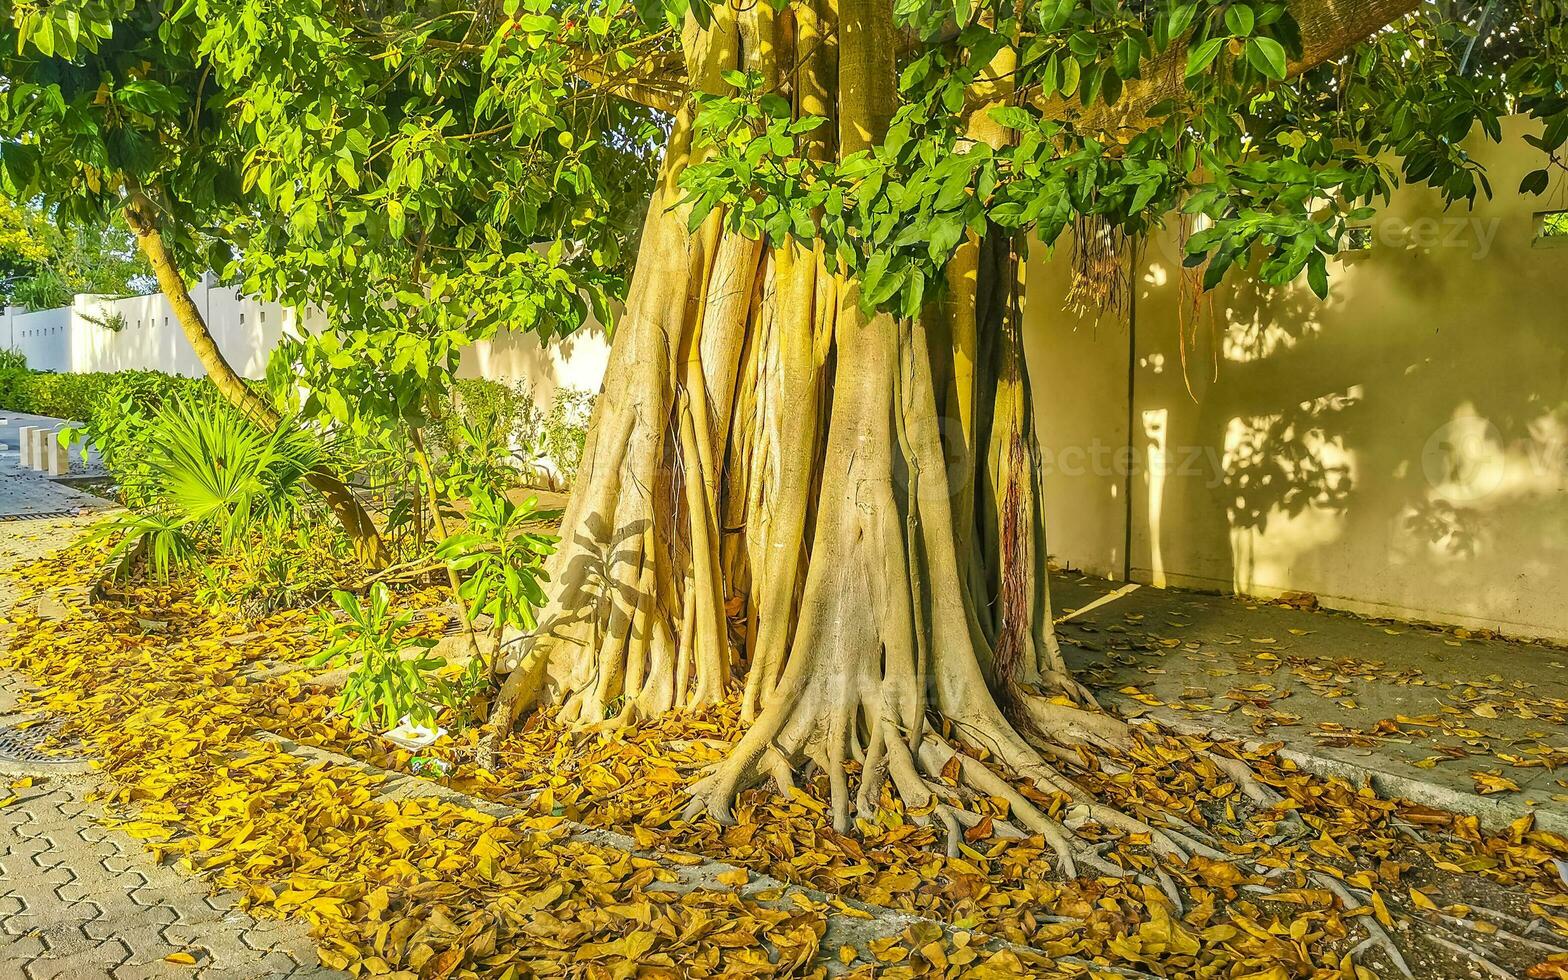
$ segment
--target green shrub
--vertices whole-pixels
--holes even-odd
[[[465,443],[462,432],[464,426],[489,434],[508,448],[519,447],[525,450],[533,446],[537,438],[543,415],[535,401],[531,387],[525,381],[501,382],[484,379],[459,379],[453,384],[453,409],[438,419],[432,433],[438,446],[445,453],[458,452]]]
[[[343,618],[323,617],[329,640],[323,650],[305,662],[311,668],[339,662],[354,665],[340,696],[336,709],[363,729],[374,725],[382,731],[392,730],[405,715],[414,726],[434,727],[441,710],[450,711],[453,723],[463,721],[463,707],[485,683],[484,664],[477,658],[470,661],[464,674],[454,682],[438,674],[446,665],[445,659],[429,652],[433,639],[405,637],[416,615],[412,610],[392,612],[390,591],[379,581],[372,586],[368,603],[351,593],[339,590],[333,595]]]
[[[304,476],[323,462],[323,450],[312,435],[286,424],[268,432],[250,422],[213,392],[168,400],[135,431],[137,455],[135,472],[123,478],[121,494],[134,511],[116,523],[125,534],[116,553],[148,552],[153,577],[166,579],[172,566],[188,564],[197,557],[197,541],[216,539],[226,551],[239,548],[253,530],[279,531],[308,504],[302,489]],[[127,447],[120,445],[109,458],[117,459]]]
[[[562,387],[557,390],[555,398],[542,426],[543,450],[554,462],[567,482],[573,482],[580,463],[595,397],[591,392],[576,387]]]
[[[80,375],[96,380],[90,407],[80,418],[83,423],[80,436],[96,447],[105,466],[118,483],[127,486],[139,484],[147,475],[154,421],[164,407],[183,397],[193,399],[216,396],[215,388],[205,379],[194,379],[147,371],[127,371],[108,374]]]
[[[0,349],[0,410],[21,411],[19,403],[23,395],[29,373],[24,356],[19,352],[8,349]]]
[[[548,411],[541,410],[530,385],[526,381],[500,382],[483,379],[461,379],[454,384],[453,411],[437,420],[433,439],[446,457],[474,453],[474,434],[479,433],[512,453],[526,473],[540,457],[548,457],[568,484],[573,479],[580,461],[595,395],[581,388],[559,387]]]
[[[148,417],[172,395],[210,389],[205,380],[173,376],[153,371],[132,371],[80,374],[33,371],[27,369],[22,355],[13,351],[0,351],[0,409],[57,418],[81,423],[90,428],[100,427],[105,420],[130,408]]]
[[[206,379],[195,379],[148,371],[78,374],[30,371],[20,353],[0,350],[0,409],[68,420],[81,424],[71,438],[88,440],[97,447],[107,468],[122,483],[140,473],[146,457],[146,434],[152,420],[162,406],[178,396],[198,397],[215,391]]]
[[[85,422],[92,413],[107,383],[107,375],[90,374],[86,375],[33,372],[26,385],[26,406],[19,409],[30,413],[79,422]]]

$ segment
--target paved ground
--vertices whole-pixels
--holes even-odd
[[[0,411],[0,523],[23,516],[67,513],[85,508],[101,509],[106,505],[103,500],[47,479],[31,470],[22,470],[19,466],[18,429],[22,426],[41,426],[57,432],[68,423],[55,419],[12,412]],[[72,470],[83,468],[79,451],[72,451]],[[0,559],[4,556],[6,535],[0,535]],[[91,458],[96,466],[96,452]]]
[[[0,756],[0,802],[0,826],[0,978],[24,980],[131,980],[198,977],[204,980],[298,980],[346,976],[320,966],[302,921],[262,921],[232,908],[232,895],[212,894],[205,883],[153,862],[137,841],[105,830],[94,818],[101,812],[89,800],[96,778],[82,768],[6,761]],[[7,520],[6,516],[102,505],[102,501],[53,484],[40,475],[18,472],[14,453],[0,457],[0,570],[60,547],[94,520],[92,514],[64,518]],[[0,673],[0,728],[15,723],[20,679]],[[0,580],[0,617],[10,602],[7,584]],[[32,786],[18,785],[31,776]]]
[[[1405,781],[1426,783],[1460,796],[1447,803],[1440,792],[1423,801],[1494,809],[1489,822],[1505,822],[1532,807],[1568,827],[1568,651],[1445,630],[1198,593],[1141,588],[1069,620],[1061,629],[1065,653],[1087,683],[1122,711],[1211,728],[1232,737],[1284,743],[1285,748],[1375,771],[1400,781],[1380,787],[1415,796]],[[1052,580],[1058,616],[1114,591],[1118,585],[1074,575]]]

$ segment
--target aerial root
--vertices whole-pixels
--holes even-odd
[[[1180,891],[1165,870],[1157,865],[1147,875],[1107,861],[1098,850],[1086,844],[1077,831],[1091,822],[1122,833],[1147,835],[1154,854],[1185,862],[1193,852],[1216,859],[1227,859],[1222,852],[1193,840],[1179,841],[1165,831],[1095,800],[1088,792],[1039,758],[1002,758],[1003,763],[1031,779],[1041,791],[1062,794],[1070,800],[1066,819],[1059,821],[1045,813],[984,762],[962,754],[935,733],[927,735],[922,745],[922,762],[929,770],[941,771],[955,755],[960,761],[959,778],[977,791],[1007,801],[1012,813],[1025,827],[1041,835],[1058,856],[1058,867],[1066,877],[1077,877],[1079,864],[1090,867],[1099,873],[1117,877],[1130,877],[1157,884],[1178,911],[1185,907]],[[1097,717],[1067,706],[1050,705],[1093,719]]]
[[[1512,932],[1498,927],[1495,934],[1508,938],[1515,938],[1525,943],[1555,952],[1568,952],[1568,949],[1526,938],[1531,934],[1538,933],[1549,935],[1556,935],[1553,929],[1540,918],[1529,919],[1481,906],[1470,904],[1466,906],[1470,912],[1515,927],[1519,932]]]
[[[1532,939],[1515,932],[1494,926],[1491,932],[1486,932],[1474,921],[1443,913],[1437,913],[1437,918],[1449,924],[1450,931],[1459,932],[1452,927],[1457,926],[1490,938],[1495,938],[1530,947],[1549,954],[1568,954],[1568,948]]]
[[[694,784],[682,818],[690,820],[704,812],[723,824],[733,823],[732,802],[739,792],[770,778],[785,795],[796,787],[795,766],[804,762],[807,778],[818,769],[827,777],[834,829],[843,834],[854,830],[852,816],[874,824],[888,789],[914,822],[938,830],[949,856],[959,855],[967,833],[984,824],[992,837],[1039,836],[1054,853],[1059,872],[1072,879],[1085,872],[1136,880],[1158,886],[1178,915],[1185,909],[1182,893],[1163,865],[1165,859],[1184,863],[1196,856],[1227,862],[1247,861],[1222,849],[1224,844],[1207,829],[1176,817],[1163,817],[1158,826],[1104,802],[1050,762],[1047,748],[1055,739],[1056,757],[1082,762],[1062,744],[1115,751],[1133,747],[1132,729],[1117,719],[1035,696],[1022,699],[1027,713],[1026,741],[1003,729],[962,729],[995,751],[990,762],[971,756],[934,730],[912,733],[888,718],[874,718],[869,730],[849,731],[826,724],[816,728],[809,744],[757,740],[761,733],[752,732],[750,747],[714,765]],[[1205,749],[1201,753],[1250,800],[1262,807],[1278,807],[1284,799],[1254,775],[1245,761]],[[1352,954],[1379,947],[1404,977],[1413,976],[1404,955],[1387,930],[1371,916],[1360,917],[1368,937]],[[1133,834],[1144,839],[1155,862],[1142,870],[1113,862],[1106,855]],[[1062,802],[1063,810],[1048,812],[992,766],[1014,772]],[[1364,905],[1340,880],[1319,872],[1310,875],[1348,910]],[[1097,844],[1081,832],[1092,824],[1122,836]],[[987,798],[1007,805],[1007,819],[985,812]],[[1303,824],[1293,810],[1285,809],[1279,822]],[[849,762],[859,765],[859,785],[851,789]],[[1467,953],[1491,973],[1496,966],[1479,953]],[[1264,879],[1277,878],[1283,870],[1257,867]],[[1246,890],[1270,894],[1266,886],[1249,885]]]
[[[1028,722],[1024,733],[1031,746],[1045,755],[1068,765],[1082,760],[1062,745],[1079,745],[1113,752],[1126,752],[1134,745],[1133,726],[1106,713],[1091,711],[1039,697],[1026,697],[1020,700]],[[1261,781],[1245,761],[1211,749],[1203,749],[1199,753],[1256,805],[1268,809],[1278,807],[1286,801],[1281,794]],[[1311,833],[1297,813],[1287,809],[1278,818],[1282,833],[1271,839],[1277,843]],[[1216,848],[1193,845],[1189,837],[1187,850],[1214,859],[1231,859]],[[1066,792],[1078,799],[1084,795],[1082,790],[1074,785]],[[1050,780],[1053,787],[1071,781],[1059,776]],[[1113,774],[1124,770],[1106,764],[1105,769]],[[1186,824],[1186,833],[1207,837],[1194,833],[1199,829]],[[1028,766],[1019,766],[1020,771],[1028,772]],[[1095,810],[1096,819],[1105,811]]]
[[[1068,699],[1080,708],[1098,711],[1101,707],[1090,689],[1065,672],[1052,670],[1041,672],[1040,685],[1048,690],[1053,691]]]
[[[1475,963],[1490,975],[1506,980],[1513,980],[1512,975],[1495,964],[1484,956],[1474,950],[1439,936],[1429,936],[1425,937],[1438,945],[1463,956]]]
[[[1201,754],[1207,759],[1228,778],[1233,781],[1248,799],[1262,807],[1274,807],[1284,801],[1283,795],[1260,782],[1246,761],[1229,757],[1206,748]],[[1292,810],[1289,816],[1295,816]]]
[[[1361,921],[1369,935],[1367,942],[1381,947],[1399,971],[1406,977],[1414,977],[1400,949],[1380,923],[1373,916],[1362,916]],[[1347,910],[1357,908],[1360,904],[1342,882],[1328,875],[1318,872],[1312,872],[1311,877],[1337,896]]]
[[[1132,728],[1124,722],[1100,710],[1091,710],[1032,695],[1024,695],[1016,700],[1024,716],[1031,743],[1038,743],[1037,747],[1059,753],[1065,752],[1063,745],[1079,745],[1111,751],[1126,751],[1133,746]]]
[[[944,739],[933,732],[926,735],[921,744],[920,763],[927,773],[939,776],[955,757],[959,761],[958,780],[975,792],[1004,800],[1016,820],[1028,830],[1040,834],[1056,855],[1059,869],[1068,877],[1076,877],[1078,860],[1085,858],[1096,864],[1108,864],[1075,843],[1074,836],[1067,827],[1041,810],[1008,782],[983,763],[960,753]]]

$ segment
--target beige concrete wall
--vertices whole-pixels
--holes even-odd
[[[1269,596],[1288,591],[1314,592],[1328,605],[1376,614],[1497,628],[1514,634],[1568,637],[1568,353],[1568,249],[1534,246],[1534,212],[1568,205],[1561,179],[1542,200],[1513,193],[1523,175],[1540,165],[1539,154],[1521,140],[1523,121],[1510,119],[1500,147],[1476,140],[1472,151],[1486,166],[1497,197],[1444,212],[1435,193],[1403,188],[1374,223],[1374,246],[1331,266],[1332,295],[1321,303],[1301,284],[1279,290],[1240,282],[1222,285],[1185,346],[1180,340],[1180,263],[1172,234],[1150,243],[1137,274],[1133,384],[1132,572],[1134,580]],[[1122,538],[1123,525],[1106,521],[1105,480],[1092,476],[1049,484],[1053,553],[1090,568]],[[1086,416],[1125,417],[1126,393],[1109,383],[1093,388],[1096,405],[1064,405],[1039,384],[1042,441],[1059,449],[1084,438]],[[1033,302],[1031,364],[1038,378],[1079,356],[1096,379],[1109,352],[1082,353],[1079,337],[1054,328],[1037,293]],[[1063,367],[1063,385],[1086,373]]]
[[[609,340],[606,331],[596,322],[591,320],[570,336],[542,344],[533,333],[502,330],[493,340],[478,343],[465,350],[459,368],[458,377],[527,382],[541,408],[548,408],[558,388],[573,387],[595,393],[599,391],[608,360]]]
[[[1037,412],[1044,470],[1048,551],[1062,564],[1101,577],[1122,578],[1125,567],[1126,496],[1129,470],[1128,401],[1130,323],[1112,316],[1098,319],[1076,315],[1064,309],[1060,299],[1070,285],[1069,264],[1035,243],[1025,271],[1026,295],[1024,345]]]

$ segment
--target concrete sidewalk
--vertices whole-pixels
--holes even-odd
[[[1568,831],[1568,651],[1536,644],[1477,637],[1464,630],[1445,630],[1214,595],[1143,587],[1071,619],[1060,627],[1065,655],[1083,680],[1119,711],[1185,727],[1201,727],[1230,738],[1283,743],[1286,749],[1315,761],[1317,771],[1370,779],[1380,792],[1478,814],[1487,825],[1501,825],[1535,810],[1542,825]],[[1052,578],[1058,617],[1119,589],[1119,584],[1066,573]]]
[[[113,505],[108,501],[65,485],[38,471],[21,468],[19,461],[18,431],[21,426],[35,426],[57,431],[70,423],[57,419],[0,410],[0,479],[0,523],[25,517],[54,516],[110,509]],[[14,528],[0,534],[0,561],[4,557],[9,539],[19,532]],[[73,452],[73,467],[80,465],[79,452]]]

